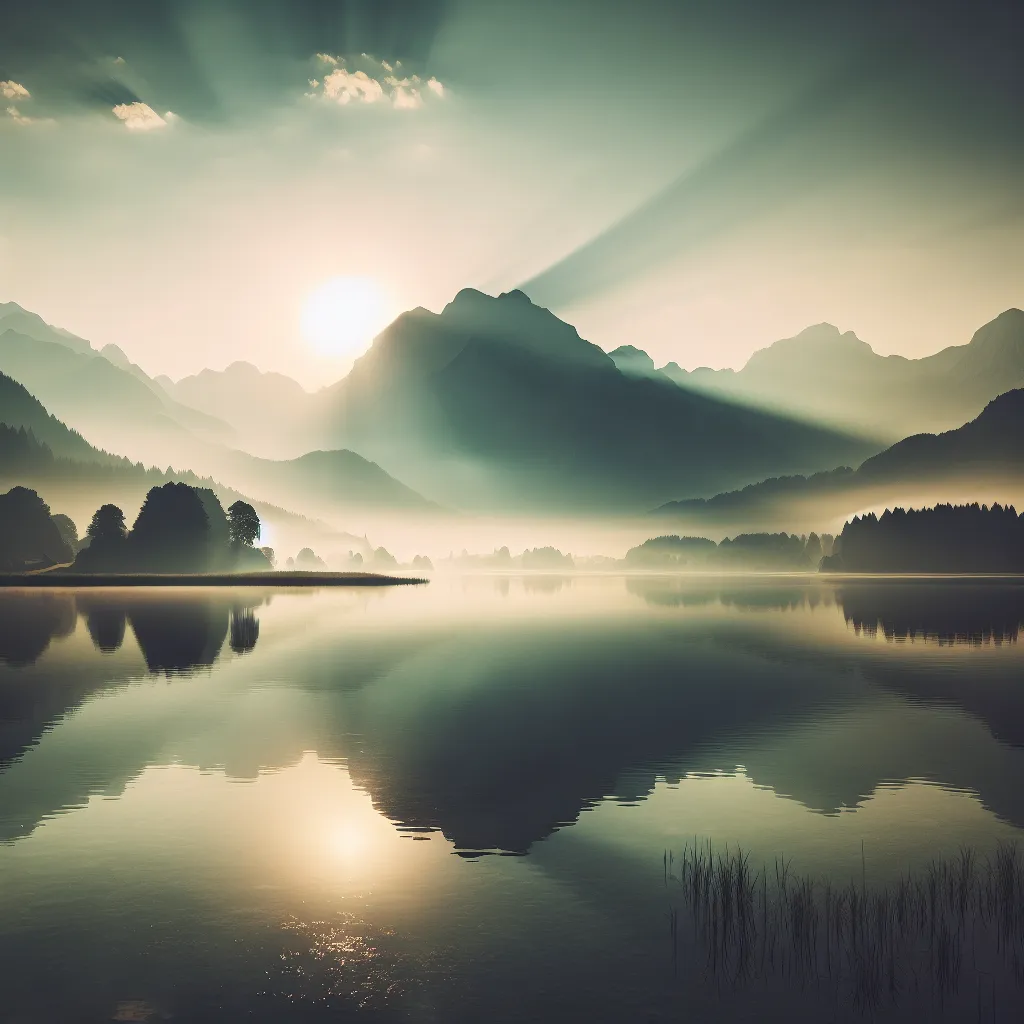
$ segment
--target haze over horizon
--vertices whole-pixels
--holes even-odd
[[[1019,65],[1022,25],[1007,4],[864,4],[853,10],[823,10],[795,0],[766,9],[750,0],[713,4],[537,2],[275,3],[150,4],[145,11],[116,0],[93,9],[67,2],[8,11],[0,44],[0,301],[14,301],[99,346],[115,343],[150,373],[180,377],[240,360],[290,374],[310,388],[333,382],[394,314],[420,305],[438,311],[464,286],[496,293],[519,287],[606,350],[633,343],[659,363],[740,367],[756,349],[822,321],[853,332],[880,352],[917,357],[969,340],[977,326],[1020,304],[1024,72]],[[337,277],[361,281],[354,293],[330,291]]]

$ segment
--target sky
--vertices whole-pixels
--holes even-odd
[[[313,389],[344,373],[352,350],[325,353],[309,312],[338,277],[367,282],[369,307],[349,310],[365,336],[405,308],[440,309],[465,285],[496,293],[519,286],[606,350],[627,343],[647,349],[659,364],[739,366],[758,348],[822,320],[855,332],[879,351],[918,356],[967,341],[977,326],[1024,300],[1024,22],[1018,2],[733,0],[184,0],[44,0],[4,7],[0,37],[0,301],[15,301],[99,345],[115,343],[149,372],[178,377],[239,359],[291,374]]]

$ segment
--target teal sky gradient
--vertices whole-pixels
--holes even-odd
[[[823,319],[854,331],[881,351],[920,355],[960,342],[1007,306],[1024,305],[1024,159],[1022,29],[1010,3],[875,3],[825,10],[809,3],[565,1],[254,2],[77,4],[60,0],[12,11],[0,48],[0,300],[15,300],[98,344],[117,343],[149,372],[178,376],[241,359],[298,376],[308,387],[330,382],[346,369],[314,353],[298,331],[303,301],[324,280],[347,273],[376,277],[396,313],[420,304],[436,310],[467,284],[495,292],[519,286],[606,349],[629,343],[686,366],[739,366],[753,350]]]

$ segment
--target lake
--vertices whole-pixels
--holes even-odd
[[[815,578],[693,579],[649,576],[439,577],[426,587],[307,591],[135,590],[0,592],[0,1022],[173,1021],[898,1021],[1017,1021],[1024,1010],[1024,877],[1014,844],[1024,836],[1024,587],[1008,582],[821,581]]]

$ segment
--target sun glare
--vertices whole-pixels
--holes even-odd
[[[301,329],[306,341],[325,356],[358,356],[368,348],[374,336],[386,326],[390,318],[389,304],[383,291],[375,280],[368,277],[346,276],[331,279],[319,286],[307,299],[302,310]]]

